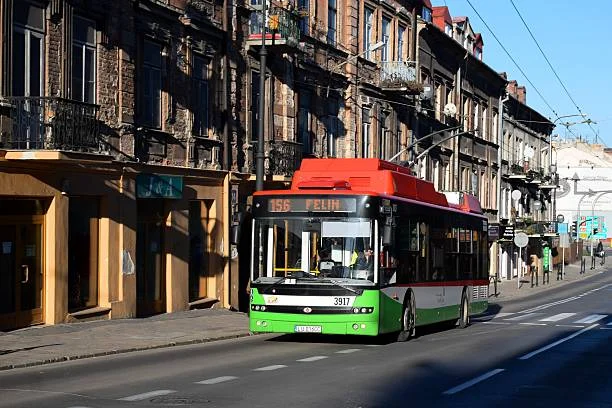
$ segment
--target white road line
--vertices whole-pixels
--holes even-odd
[[[517,321],[524,320],[528,319],[537,315],[539,315],[542,313],[526,313],[528,314],[523,314],[515,317],[504,319],[502,320],[509,321]]]
[[[496,314],[491,314],[472,318],[472,321],[489,321],[494,319],[498,319],[516,314],[517,313],[505,312],[501,312]]]
[[[576,296],[568,298],[542,305],[529,309],[519,312],[520,313],[528,313],[536,311],[541,310],[557,305],[569,302],[580,298],[579,296]]]
[[[612,330],[612,327],[608,328],[609,327],[602,327],[599,329],[606,330]]]
[[[262,367],[254,369],[253,371],[271,371],[284,368],[288,367],[285,365],[272,365],[270,366]]]
[[[612,326],[612,322],[610,322],[606,324],[609,326]]]
[[[443,392],[443,394],[447,395],[451,395],[457,393],[466,389],[472,386],[493,376],[504,371],[504,369],[496,369],[475,378],[460,385]]]
[[[209,385],[216,384],[233,380],[238,378],[239,377],[231,376],[220,376],[222,377],[218,377],[205,380],[197,382],[194,383],[196,384]]]
[[[327,356],[313,356],[311,357],[305,358],[297,360],[295,361],[302,362],[312,362],[317,361],[328,358]]]
[[[561,314],[553,315],[553,316],[541,319],[538,321],[556,322],[570,317],[575,315],[577,313],[559,313]]]
[[[599,326],[598,324],[594,324],[579,331],[571,335],[550,344],[534,351],[527,354],[519,358],[521,360],[525,360],[530,358],[538,354],[556,346],[575,337],[576,337],[585,332]]]
[[[346,350],[342,350],[335,352],[338,354],[347,354],[356,352],[362,350],[360,349],[344,349]]]
[[[121,398],[117,399],[120,401],[129,401],[131,402],[136,401],[140,401],[154,397],[166,395],[177,392],[173,390],[156,390],[150,392],[139,394],[134,395]]]
[[[506,322],[499,322],[489,321],[485,321],[481,323],[485,324],[502,325],[509,325],[512,323]]]
[[[582,328],[586,326],[582,325],[570,325],[558,324],[554,326],[558,327],[562,327],[577,328]]]
[[[534,323],[528,322],[524,322],[522,323],[518,323],[522,325],[540,326],[547,326],[547,324],[545,323]]]
[[[594,323],[608,316],[607,315],[595,314],[594,314],[572,323],[579,324],[589,324]]]

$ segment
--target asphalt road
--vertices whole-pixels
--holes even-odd
[[[468,329],[436,327],[419,330],[417,338],[405,343],[395,343],[386,338],[374,341],[362,338],[312,337],[263,335],[191,346],[132,353],[0,372],[0,407],[172,407],[181,406],[204,407],[397,407],[401,406],[426,407],[612,407],[612,291],[612,273],[606,272],[556,291],[506,303],[492,304],[488,315],[475,318]]]

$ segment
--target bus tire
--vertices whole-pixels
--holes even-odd
[[[414,296],[410,291],[406,293],[402,312],[401,329],[398,334],[397,341],[402,342],[408,341],[412,336],[413,338],[415,334],[416,314],[416,310]]]
[[[464,328],[468,327],[470,323],[469,310],[469,304],[467,295],[466,290],[464,290],[462,296],[461,304],[460,309],[460,314],[458,323],[460,328]]]

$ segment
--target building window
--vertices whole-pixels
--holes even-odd
[[[336,43],[337,19],[337,0],[328,0],[328,23],[327,40],[328,44],[335,45]]]
[[[364,9],[364,21],[363,44],[363,48],[365,58],[370,59],[370,51],[372,38],[373,28],[373,15],[374,11],[366,6]]]
[[[498,140],[498,137],[497,136],[499,131],[498,126],[499,126],[498,119],[498,113],[495,111],[493,111],[493,117],[492,124],[493,128],[492,129],[492,140],[494,141],[498,141],[498,142],[499,143],[503,142]]]
[[[74,15],[73,22],[72,72],[72,99],[83,102],[92,103],[96,103],[96,27],[93,21]]]
[[[98,227],[99,215],[99,202],[97,197],[70,197],[68,226],[68,254],[69,258],[68,267],[68,305],[69,311],[76,311],[81,309],[90,308],[98,305],[98,245],[99,231]]]
[[[308,35],[309,33],[309,17],[310,15],[309,0],[298,0],[298,10],[304,13],[306,15],[299,20],[299,26],[301,33]]]
[[[327,139],[327,157],[337,157],[337,143],[339,128],[339,120],[338,116],[339,112],[339,101],[336,99],[330,99],[328,106],[328,114],[326,123]]]
[[[390,30],[391,26],[391,20],[388,18],[383,16],[382,21],[382,40],[384,44],[382,51],[381,61],[389,61],[391,56]]]
[[[435,90],[435,103],[434,101],[435,117],[436,119],[441,120],[443,116],[444,102],[444,95],[445,95],[442,83],[437,82],[434,84]]]
[[[485,141],[489,139],[489,125],[488,114],[488,110],[486,106],[483,106],[482,111],[482,137]]]
[[[259,132],[259,112],[260,76],[259,72],[255,71],[251,71],[251,100],[250,105],[251,109],[250,116],[250,129],[251,141],[252,143],[257,141]]]
[[[401,25],[398,27],[397,54],[397,61],[403,61],[404,59],[404,40],[406,29],[407,28]]]
[[[144,125],[156,128],[161,128],[161,89],[162,67],[162,48],[160,44],[145,40],[143,48],[142,81],[142,97],[141,118]]]
[[[396,137],[394,143],[394,148],[391,156],[394,156],[399,153],[402,149],[403,133],[403,129],[401,121],[399,119],[399,115],[396,115]]]
[[[438,160],[434,160],[433,163],[433,184],[437,191],[440,191],[442,187],[441,179],[440,174],[440,163]]]
[[[42,96],[43,92],[44,52],[44,9],[40,7],[21,1],[13,2],[13,19],[14,23],[12,55],[12,95],[17,96]]]
[[[428,22],[432,22],[432,11],[428,7],[424,6],[422,10],[422,19]]]
[[[445,25],[445,32],[448,36],[452,37],[453,36],[453,32],[452,25],[447,23]]]
[[[192,93],[193,127],[192,131],[195,136],[208,137],[209,123],[209,95],[208,72],[208,66],[206,63],[205,59],[199,56],[195,56],[193,60],[193,65],[192,84],[191,89]]]
[[[370,157],[371,133],[371,112],[370,108],[362,108],[362,158],[366,158]]]
[[[307,91],[302,91],[299,95],[299,105],[298,128],[298,134],[299,142],[302,143],[303,153],[307,155],[312,153],[312,138],[313,136],[311,130],[311,113],[310,106],[311,94]]]
[[[450,191],[451,189],[451,168],[450,164],[447,162],[443,164],[444,171],[443,190],[446,191]]]
[[[386,126],[387,114],[381,110],[379,110],[378,121],[378,148],[379,158],[385,160],[391,157],[389,153],[391,148],[390,143],[389,132]]]

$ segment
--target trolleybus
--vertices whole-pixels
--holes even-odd
[[[294,175],[290,189],[255,192],[253,199],[252,259],[250,289],[250,330],[254,332],[343,334],[375,336],[384,333],[398,332],[398,340],[405,341],[414,335],[416,327],[446,321],[465,327],[469,324],[469,315],[486,311],[488,295],[488,223],[476,198],[465,193],[438,193],[431,183],[413,176],[409,169],[378,159],[304,159],[299,170]]]

